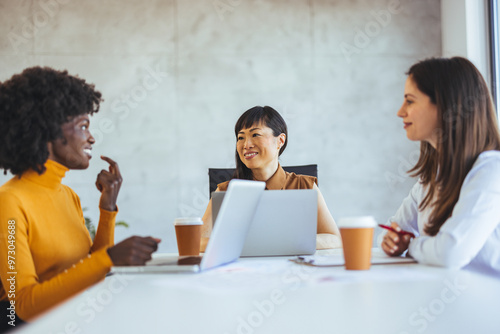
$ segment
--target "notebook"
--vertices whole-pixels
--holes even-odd
[[[264,192],[261,197],[255,214],[245,240],[241,256],[276,256],[309,255],[314,254],[316,250],[317,218],[317,203],[318,197],[317,190],[305,190],[269,190]],[[214,229],[217,225],[217,220],[223,200],[227,195],[223,192],[212,192],[212,209]]]
[[[248,229],[251,223],[261,196],[264,191],[265,183],[263,182],[243,180],[232,180],[229,184],[226,197],[221,204],[218,216],[209,241],[203,257],[175,257],[155,259],[144,266],[116,266],[111,269],[112,273],[158,273],[181,272],[198,272],[217,267],[237,260],[240,256]]]

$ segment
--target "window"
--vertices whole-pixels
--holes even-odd
[[[497,116],[499,115],[500,105],[500,40],[499,19],[500,15],[499,8],[497,0],[489,0],[489,14],[490,20],[489,24],[490,28],[490,48],[491,70],[491,88],[494,101],[497,112]]]

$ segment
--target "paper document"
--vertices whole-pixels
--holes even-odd
[[[298,264],[322,267],[328,267],[343,266],[345,261],[342,253],[337,254],[325,255],[302,256],[289,260]],[[416,263],[415,259],[408,257],[390,257],[383,252],[382,250],[378,249],[372,249],[371,265],[384,264],[399,264]]]

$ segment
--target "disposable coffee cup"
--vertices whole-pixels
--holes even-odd
[[[366,270],[370,269],[371,261],[371,253],[374,230],[376,223],[375,219],[371,216],[362,216],[358,217],[348,217],[340,219],[337,224],[340,230],[343,246],[343,250],[345,262],[345,268],[348,270]]]
[[[174,223],[176,234],[177,243],[179,255],[182,256],[188,255],[193,256],[199,255],[200,249],[201,234],[201,230],[203,223],[202,219],[199,217],[182,217],[175,219]]]

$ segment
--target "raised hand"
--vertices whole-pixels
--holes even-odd
[[[151,237],[145,237],[133,236],[108,249],[107,251],[114,265],[118,266],[139,265],[143,265],[152,258],[151,254],[157,250],[158,244],[162,240]]]
[[[109,163],[109,167],[108,171],[103,169],[97,176],[96,185],[97,189],[101,192],[101,196],[99,206],[102,209],[110,211],[117,211],[116,203],[118,195],[121,185],[122,181],[122,177],[117,163],[111,159],[105,156],[101,156],[101,159]]]

